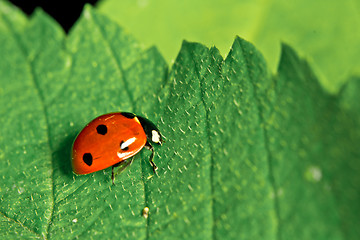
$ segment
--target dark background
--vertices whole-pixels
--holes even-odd
[[[85,4],[85,3],[89,3],[93,5],[97,5],[95,4],[100,1],[96,0],[89,0],[85,1],[79,0],[80,1],[75,0],[71,1],[67,0],[60,1],[62,0],[10,0],[10,2],[20,8],[25,13],[30,16],[36,7],[40,7],[41,8],[55,19],[63,28],[67,33],[72,26],[79,17]]]

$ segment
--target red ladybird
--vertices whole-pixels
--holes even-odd
[[[162,141],[162,137],[158,129],[152,122],[147,119],[129,112],[118,112],[103,115],[98,117],[89,123],[78,135],[74,142],[72,150],[72,163],[73,171],[77,174],[86,174],[101,170],[112,166],[112,174],[111,179],[114,184],[114,168],[119,166],[118,174],[131,164],[133,156],[137,153],[144,147],[152,152],[149,161],[155,174],[157,167],[153,161],[154,153],[154,149],[150,143],[155,143],[161,145]]]

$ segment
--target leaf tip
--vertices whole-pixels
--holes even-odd
[[[235,44],[242,45],[246,44],[247,45],[251,44],[251,43],[247,41],[243,38],[239,37],[241,36],[236,35],[234,40],[233,45],[234,46]]]
[[[44,23],[49,26],[47,27],[52,27],[55,29],[60,29],[62,32],[62,29],[59,23],[52,17],[41,8],[40,9],[39,7],[35,9],[31,16],[30,21],[34,24],[39,24],[39,27],[41,24],[39,23]]]
[[[292,66],[295,64],[300,64],[301,60],[300,58],[294,49],[289,45],[283,42],[281,44],[281,49],[280,58],[278,66],[278,72],[281,72],[282,68],[289,65]]]
[[[360,115],[360,104],[358,100],[358,94],[360,91],[360,77],[358,76],[355,76],[348,78],[341,87],[339,91],[339,93],[340,105],[345,109],[351,110],[358,115]]]
[[[40,7],[36,7],[33,13],[32,12],[32,17],[42,16],[47,15],[45,11]]]
[[[87,3],[88,4],[85,4],[82,12],[82,16],[83,16],[88,19],[89,18],[90,18],[92,14],[93,16],[93,9],[92,5]]]

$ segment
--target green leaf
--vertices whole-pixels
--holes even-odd
[[[312,61],[312,65],[326,89],[336,92],[348,77],[355,74],[359,76],[360,63],[359,54],[360,31],[354,29],[359,23],[359,4],[355,1],[285,1],[270,1],[258,0],[254,1],[240,0],[215,1],[217,0],[195,1],[190,0],[178,2],[163,0],[151,1],[143,0],[136,1],[130,0],[126,1],[106,0],[99,3],[99,10],[128,29],[147,46],[156,44],[169,63],[176,57],[182,39],[201,42],[209,46],[215,45],[225,56],[235,35],[239,35],[252,42],[260,49],[272,70],[275,72],[281,50],[281,42],[287,42],[300,51],[308,59]]]
[[[289,46],[284,45],[277,75],[273,76],[269,73],[264,58],[252,44],[237,37],[226,59],[222,58],[218,50],[196,43],[184,42],[177,58],[170,70],[156,48],[143,50],[135,40],[117,25],[87,6],[81,18],[67,37],[52,19],[39,10],[20,27],[14,27],[23,16],[7,3],[1,3],[0,16],[3,21],[0,30],[1,56],[5,56],[0,61],[0,102],[1,106],[0,169],[2,180],[0,184],[0,235],[2,239],[26,238],[61,239],[83,238],[170,239],[356,239],[359,234],[359,175],[360,106],[357,100],[357,93],[360,89],[360,79],[352,78],[337,95],[331,95],[322,89],[311,69]],[[160,169],[155,176],[147,160],[150,154],[145,150],[135,157],[134,163],[111,184],[110,169],[86,175],[75,176],[71,171],[70,155],[72,143],[78,132],[91,120],[100,114],[116,111],[129,111],[148,117],[158,126],[167,141],[156,149],[155,161]],[[150,207],[149,218],[142,217],[143,207]]]
[[[23,30],[27,22],[27,20],[26,15],[21,12],[20,10],[9,5],[4,1],[0,1],[0,8],[2,13],[6,14],[6,18],[2,18],[0,24],[0,31],[4,33],[9,33]],[[10,21],[12,25],[12,29],[9,29],[8,25],[9,23]]]
[[[0,53],[3,57],[0,63],[0,76],[1,82],[0,93],[1,117],[0,152],[0,175],[2,176],[0,188],[0,199],[1,235],[10,239],[18,236],[40,238],[46,233],[51,214],[51,208],[53,204],[52,183],[51,172],[52,174],[51,150],[49,145],[48,124],[44,112],[45,107],[36,86],[37,76],[33,63],[28,57],[26,50],[17,33],[17,24],[21,23],[20,19],[24,18],[23,14],[0,2],[0,19],[6,29],[1,30],[0,39]]]

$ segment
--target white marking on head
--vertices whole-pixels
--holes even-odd
[[[161,141],[160,136],[160,135],[158,131],[154,130],[152,130],[152,142],[156,143],[160,143],[160,139]]]
[[[127,149],[126,148],[130,145],[135,142],[136,138],[137,137],[133,137],[129,139],[124,142],[122,142],[120,146],[121,150]]]

